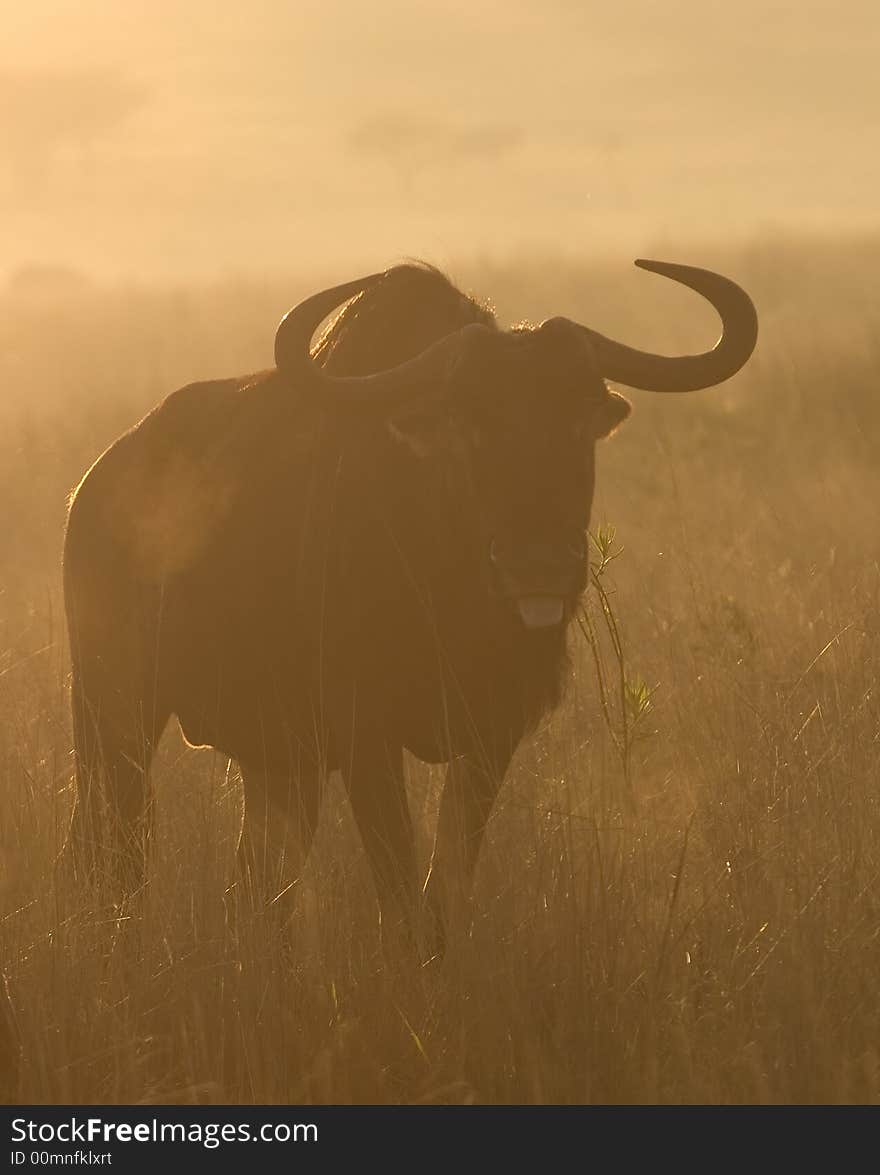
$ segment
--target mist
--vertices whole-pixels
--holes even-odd
[[[880,106],[880,20],[872,4],[786,3],[624,0],[612,6],[552,0],[550,4],[445,2],[424,8],[397,0],[232,4],[113,3],[89,0],[9,7],[0,63],[0,270],[60,265],[100,278],[174,281],[238,274],[351,273],[414,254],[438,262],[546,253],[629,258],[654,247],[814,232],[864,231],[877,225],[880,154],[873,149]]]

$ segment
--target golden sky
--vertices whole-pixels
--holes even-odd
[[[411,0],[250,0],[97,0],[0,2],[0,272],[35,263],[72,265],[103,276],[155,278],[380,265],[412,253],[438,261],[527,250],[635,255],[655,241],[800,230],[855,231],[880,222],[880,17],[875,2],[651,0],[505,0],[416,4]]]

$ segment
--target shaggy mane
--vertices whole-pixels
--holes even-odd
[[[336,375],[364,375],[393,366],[412,358],[438,339],[469,324],[496,325],[494,316],[488,308],[462,292],[438,269],[423,263],[408,263],[391,268],[378,283],[348,303],[325,330],[313,352],[315,360]]]

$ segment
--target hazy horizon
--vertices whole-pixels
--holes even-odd
[[[446,3],[425,11],[395,0],[373,4],[263,1],[252,5],[168,4],[40,3],[8,8],[0,60],[0,277],[31,265],[66,265],[100,277],[164,280],[382,265],[409,254],[444,263],[463,256],[495,258],[530,251],[633,256],[661,240],[741,239],[784,232],[844,232],[879,227],[880,154],[872,149],[880,103],[880,82],[874,64],[880,40],[880,20],[868,4],[850,5],[846,22],[825,3],[741,4],[624,0],[612,8],[557,0],[549,5]]]

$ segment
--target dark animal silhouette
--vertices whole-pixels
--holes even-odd
[[[409,918],[420,894],[403,771],[404,748],[427,762],[449,762],[426,896],[443,921],[467,895],[488,816],[512,755],[524,734],[559,700],[566,664],[566,628],[587,578],[586,536],[594,487],[594,446],[629,415],[629,404],[603,378],[654,391],[683,392],[720,383],[746,363],[755,343],[758,321],[748,296],[730,281],[707,271],[659,262],[636,263],[701,292],[722,316],[723,335],[714,349],[702,355],[671,358],[635,351],[563,318],[504,332],[489,313],[430,267],[403,266],[316,294],[287,315],[277,331],[275,369],[256,376],[190,385],[174,393],[108,449],[85,476],[72,499],[65,545],[64,583],[73,661],[72,692],[78,789],[70,840],[82,867],[112,874],[130,889],[141,884],[150,826],[149,757],[173,713],[190,743],[215,747],[238,760],[245,785],[245,812],[239,850],[241,876],[258,899],[270,901],[296,878],[316,828],[322,777],[341,770],[375,880],[384,918]],[[348,305],[309,353],[318,324],[350,298]]]

